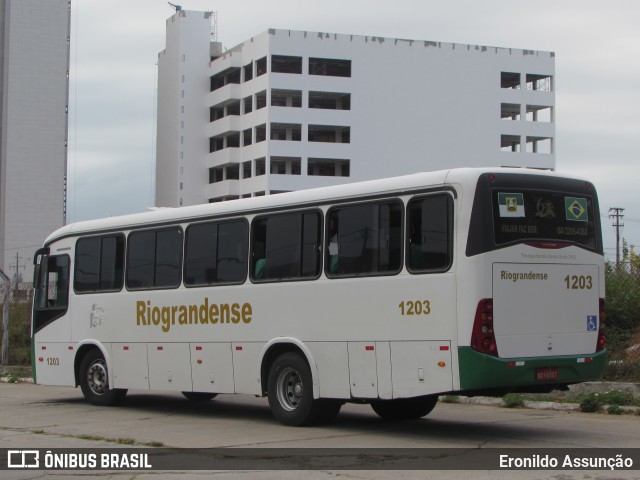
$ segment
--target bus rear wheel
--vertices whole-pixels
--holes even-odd
[[[327,423],[335,419],[341,407],[341,402],[333,400],[319,399],[313,399],[312,377],[310,369],[306,361],[297,353],[289,352],[281,355],[272,363],[268,376],[267,387],[269,405],[274,417],[283,424],[289,426],[299,426],[322,423]]]
[[[90,403],[96,405],[105,406],[114,405],[121,401],[126,395],[127,389],[110,389],[109,382],[108,368],[105,359],[100,351],[95,349],[87,352],[81,360],[79,374],[79,381],[81,389],[86,400]]]
[[[372,402],[371,407],[381,418],[389,420],[399,420],[414,419],[423,417],[430,413],[434,408],[438,400],[438,395],[425,396],[405,399],[381,400]]]

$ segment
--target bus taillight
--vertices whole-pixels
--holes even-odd
[[[596,351],[601,351],[605,349],[606,341],[605,335],[603,330],[606,322],[605,301],[602,297],[599,301],[599,324],[598,335],[597,340]]]
[[[478,303],[472,333],[471,344],[471,348],[482,353],[498,357],[498,353],[493,325],[493,299],[483,299]]]

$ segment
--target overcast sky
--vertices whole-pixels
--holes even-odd
[[[227,49],[269,28],[331,32],[552,51],[556,53],[556,171],[584,176],[594,181],[599,191],[606,254],[615,258],[615,233],[607,214],[610,207],[625,207],[623,236],[640,252],[640,0],[527,0],[216,0],[178,0],[185,10],[218,11],[218,39]],[[156,69],[157,55],[165,47],[165,21],[174,12],[165,0],[72,0],[69,141],[69,219],[75,221],[142,211],[154,203]]]

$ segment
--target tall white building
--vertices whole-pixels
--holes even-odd
[[[0,0],[0,69],[1,113],[0,170],[0,268],[11,277],[23,277],[25,281],[30,280],[33,254],[49,233],[63,225],[65,220],[65,203],[67,147],[67,117],[68,95],[70,0]]]
[[[167,21],[167,46],[159,56],[157,172],[156,201],[158,206],[178,206],[267,194],[459,166],[503,166],[554,169],[555,54],[549,52],[343,34],[270,29],[224,52],[211,39],[211,14],[181,10]]]

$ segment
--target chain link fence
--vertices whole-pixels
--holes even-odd
[[[607,349],[610,353],[608,365],[603,376],[608,380],[640,382],[640,268],[631,264],[622,264],[618,266],[612,263],[606,263],[606,307],[605,331],[607,342]]]
[[[606,266],[606,311],[605,330],[609,355],[609,361],[604,376],[605,380],[640,382],[640,268],[625,267],[617,268],[609,262]],[[6,343],[0,363],[4,366],[29,366],[31,361],[30,352],[30,324],[33,289],[32,283],[8,283],[0,284],[0,313],[5,312],[9,317],[6,322],[2,313],[2,330],[3,348]]]
[[[2,282],[0,286],[0,311],[2,319],[1,325],[2,351],[0,362],[3,366],[29,366],[31,362],[30,347],[31,309],[33,294],[33,284],[29,282],[22,283],[10,282]]]

